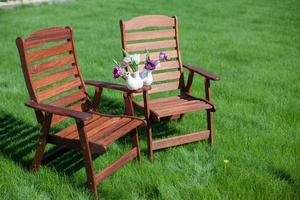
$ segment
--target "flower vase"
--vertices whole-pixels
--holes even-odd
[[[143,83],[140,77],[138,72],[134,72],[130,74],[127,74],[125,78],[126,82],[126,85],[128,89],[132,90],[136,90],[142,87],[143,85]]]
[[[138,87],[138,89],[143,87],[143,82],[140,76],[140,75],[139,71],[134,72],[132,74],[134,79],[136,79]]]
[[[140,74],[141,77],[144,85],[151,85],[153,81],[152,70],[150,70],[144,69]]]

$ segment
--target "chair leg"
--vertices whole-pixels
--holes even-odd
[[[207,126],[209,131],[210,129],[209,141],[210,145],[213,145],[214,139],[213,124],[213,112],[209,110],[207,110]]]
[[[47,140],[47,135],[50,129],[51,124],[52,114],[48,113],[45,113],[45,115],[42,127],[40,133],[40,135],[37,150],[32,163],[31,170],[32,171],[37,171],[39,168],[42,162],[42,159],[44,151],[46,146]]]
[[[136,157],[139,162],[141,159],[140,154],[139,139],[138,134],[138,130],[136,129],[135,128],[132,132],[131,141],[132,139],[132,145],[133,149],[135,146],[137,149],[137,157]]]
[[[77,129],[79,133],[82,151],[83,154],[86,171],[86,173],[88,181],[88,188],[93,192],[96,197],[97,200],[98,198],[98,194],[94,175],[94,171],[92,161],[92,157],[90,149],[84,129],[84,123],[81,121],[76,121]]]
[[[151,124],[147,123],[147,138],[148,136],[147,140],[148,150],[148,155],[150,160],[153,161],[154,157],[153,150],[152,133],[152,131]]]

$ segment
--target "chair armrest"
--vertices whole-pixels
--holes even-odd
[[[65,109],[60,107],[50,105],[42,104],[33,101],[29,101],[25,103],[26,106],[39,110],[50,113],[58,115],[65,116],[84,121],[88,120],[92,118],[92,114],[90,113],[77,111]]]
[[[128,89],[125,85],[118,84],[105,82],[99,81],[90,80],[86,80],[84,81],[86,85],[90,85],[96,87],[104,88],[113,89],[129,93],[140,93],[144,91],[147,91],[151,89],[151,86],[144,86],[141,88],[137,90],[132,90]]]
[[[188,64],[183,64],[183,67],[202,76],[211,80],[217,81],[220,80],[220,77],[211,73],[208,72],[198,67],[193,66]]]

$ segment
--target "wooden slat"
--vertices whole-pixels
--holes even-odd
[[[37,47],[47,42],[52,42],[61,40],[65,40],[70,39],[71,35],[70,31],[68,29],[62,28],[51,28],[49,29],[45,29],[41,31],[36,32],[32,34],[27,38],[25,40],[26,47],[27,49]]]
[[[102,139],[108,136],[109,135],[114,134],[113,132],[117,130],[123,126],[127,124],[131,121],[133,120],[130,118],[121,118],[121,119],[117,121],[117,122],[106,128],[101,131],[101,134],[97,134],[91,137],[88,138],[92,141],[97,141]]]
[[[180,68],[179,63],[177,60],[175,60],[171,61],[161,62],[159,67],[155,69],[156,71],[167,70],[172,69],[176,69]],[[139,70],[142,70],[144,68],[144,64],[140,64],[138,67]]]
[[[37,65],[30,67],[29,70],[30,74],[34,76],[34,75],[38,75],[42,73],[47,72],[47,71],[57,69],[57,68],[65,66],[65,65],[75,63],[74,56],[75,55],[68,55],[66,56],[60,57],[47,62],[41,63]]]
[[[83,122],[87,125],[90,125],[85,127],[85,131],[87,129],[91,129],[96,126],[110,119],[109,117],[106,117],[98,115],[93,115],[93,118],[90,120],[86,122]],[[69,135],[76,131],[76,135],[77,133],[77,127],[74,123],[73,125],[69,126],[62,130],[56,133],[57,136],[65,138]]]
[[[183,144],[194,142],[201,140],[208,139],[209,137],[210,131],[208,130],[204,130],[206,131],[202,131],[195,133],[188,134],[186,135],[178,136],[170,138],[163,139],[161,140],[157,140],[153,142],[153,146],[154,150],[166,148]]]
[[[41,59],[43,59],[60,54],[67,52],[72,50],[72,46],[71,42],[67,42],[67,43],[62,44],[54,46],[53,46],[43,49],[28,53],[27,54],[27,62],[29,63],[37,61]]]
[[[161,92],[174,90],[179,89],[179,82],[171,82],[169,83],[164,83],[160,84],[152,85],[152,89],[148,92],[149,94]]]
[[[52,121],[51,122],[51,126],[53,126],[59,123],[64,121],[70,117],[58,115],[53,115]],[[71,110],[82,111],[81,107],[81,103],[80,103],[73,105],[68,108],[69,109]]]
[[[75,92],[66,96],[60,98],[48,104],[60,107],[64,107],[69,105],[75,102],[83,99],[86,98],[86,95],[83,90],[79,90]]]
[[[113,132],[113,134],[111,134],[108,136],[100,140],[99,142],[104,145],[108,145],[110,144],[119,138],[123,136],[132,130],[136,128],[143,123],[142,121],[138,120],[133,120],[132,122],[128,123],[124,126],[123,126],[116,131]]]
[[[179,78],[181,74],[181,72],[179,71],[175,71],[171,72],[168,72],[153,74],[153,81],[155,82],[159,81],[174,80],[179,79]]]
[[[107,127],[108,127],[119,121],[121,119],[118,117],[114,117],[105,122],[95,127],[89,131],[88,132],[88,137],[92,137],[97,134],[100,134],[100,130],[101,131]]]
[[[160,15],[149,15],[147,16],[141,16],[130,19],[132,20],[125,21],[123,22],[125,27],[125,30],[133,30],[142,29],[146,27],[173,27],[175,26],[175,22],[174,18],[166,16]]]
[[[139,32],[125,33],[126,40],[129,41],[145,40],[150,39],[168,38],[172,37],[174,38],[176,36],[175,29],[168,29],[164,30],[159,30],[151,31]]]
[[[196,111],[201,110],[211,109],[212,107],[211,105],[204,102],[197,102],[193,101],[195,102],[188,102],[182,103],[172,107],[168,106],[164,107],[166,108],[155,109],[155,111],[160,117],[169,116],[173,115],[186,113],[188,112],[192,112]]]
[[[116,171],[124,165],[129,161],[133,159],[133,158],[137,156],[137,148],[135,147],[121,157],[113,163],[104,169],[99,173],[95,175],[95,180],[96,184],[98,184],[104,180],[106,178]]]
[[[167,54],[169,58],[178,58],[177,51],[175,50],[169,50],[165,51],[162,51]],[[160,59],[159,58],[159,56],[160,52],[154,52],[150,53],[150,58],[156,60]],[[143,62],[146,60],[146,53],[142,53],[141,55],[140,53],[140,61]]]
[[[74,76],[79,73],[78,72],[76,66],[71,66],[73,67],[70,67],[61,71],[51,74],[48,75],[32,81],[33,82],[33,86],[34,90],[38,89],[62,80],[72,76]]]
[[[172,39],[173,40],[165,40],[161,41],[147,42],[142,43],[128,44],[126,46],[126,50],[129,52],[142,51],[149,50],[160,49],[171,48],[175,48],[176,46],[176,40]]]
[[[82,86],[82,84],[79,78],[77,78],[59,85],[53,87],[49,89],[44,90],[40,92],[37,92],[36,95],[39,102],[43,101],[51,97],[53,97],[57,95],[72,89],[77,87]]]

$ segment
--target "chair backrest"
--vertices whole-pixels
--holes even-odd
[[[26,84],[31,100],[37,102],[74,110],[81,111],[84,104],[88,99],[84,83],[80,73],[74,46],[73,32],[70,27],[60,28],[62,27],[54,27],[37,31],[24,38],[18,37],[16,41],[20,56],[22,68]],[[58,124],[66,119],[66,117],[57,116],[53,116],[52,125]],[[39,122],[42,123],[43,113],[36,113]]]
[[[162,62],[160,67],[153,73],[153,83],[151,91],[148,93],[156,93],[170,91],[179,89],[183,90],[184,85],[182,65],[179,47],[178,28],[177,16],[172,17],[160,15],[149,15],[147,16],[139,16],[126,21],[121,20],[120,25],[122,41],[122,48],[131,53],[141,53],[141,61],[145,61],[146,57],[145,50],[149,50],[151,58],[156,59],[161,51],[165,52],[171,59],[165,62]],[[143,69],[144,64],[139,65],[139,70]]]

